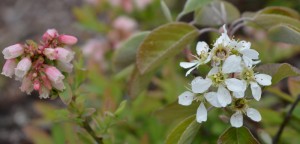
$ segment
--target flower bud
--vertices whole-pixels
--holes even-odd
[[[45,87],[42,86],[39,91],[39,96],[42,100],[43,97],[44,99],[49,98],[50,92],[50,90]]]
[[[25,93],[29,94],[33,91],[33,87],[31,79],[29,77],[25,77],[22,81],[22,84],[20,88],[22,92],[27,92]]]
[[[45,48],[45,51],[44,49],[43,53],[48,59],[53,60],[57,59],[58,57],[57,51],[55,49],[51,48]]]
[[[5,48],[2,52],[4,56],[5,59],[10,59],[15,58],[23,54],[24,53],[24,49],[22,45],[20,44],[16,44]]]
[[[68,63],[72,61],[74,57],[75,53],[68,50],[64,48],[56,48],[55,50],[57,54],[57,59],[63,62],[67,62]]]
[[[78,41],[76,37],[69,35],[60,35],[58,38],[58,39],[61,43],[69,45],[73,45],[77,43],[77,41]]]
[[[47,68],[46,66],[45,72],[49,80],[53,83],[57,83],[61,81],[65,78],[63,74],[62,76],[62,74],[56,67],[52,66],[48,66]]]
[[[15,69],[15,75],[19,78],[23,78],[27,73],[31,67],[32,63],[30,59],[31,58],[26,57],[24,58],[20,61]]]
[[[35,86],[33,86],[35,91],[36,89],[38,91],[40,88],[40,82],[39,81],[35,81],[33,85]]]
[[[57,82],[56,83],[52,82],[52,86],[58,90],[62,91],[63,89],[64,91],[65,87],[63,81],[62,80]]]
[[[50,40],[58,36],[59,35],[56,29],[48,29],[43,35],[42,37],[44,41]]]
[[[113,27],[118,30],[128,33],[132,32],[137,28],[137,24],[136,21],[135,21],[132,19],[128,17],[124,16],[119,16],[121,17],[116,18],[113,23]]]
[[[6,60],[6,61],[3,67],[2,72],[1,74],[11,78],[12,77],[14,73],[14,69],[16,68],[17,64],[15,59],[10,59]]]
[[[69,63],[65,63],[65,62],[58,61],[57,64],[58,69],[64,72],[71,73],[73,69],[73,64]]]

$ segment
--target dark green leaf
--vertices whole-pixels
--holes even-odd
[[[265,64],[257,67],[256,70],[257,71],[261,73],[263,73],[268,74],[272,76],[272,85],[276,84],[277,83],[283,79],[287,77],[294,76],[299,76],[300,74],[300,70],[298,68],[294,67],[289,64],[285,63],[281,63],[283,64]]]
[[[290,25],[278,25],[271,27],[268,33],[269,38],[273,41],[278,42],[282,42],[291,44],[300,45],[300,29],[297,28]]]
[[[72,90],[70,86],[66,81],[64,84],[66,88],[65,87],[64,91],[60,92],[59,95],[60,98],[64,104],[69,105],[70,101],[71,102],[73,94],[72,95]]]
[[[192,143],[192,142],[200,128],[201,124],[199,124],[196,120],[195,114],[185,119],[176,126],[171,132],[168,136],[165,142],[167,144],[188,144]]]
[[[211,26],[217,26],[229,23],[239,18],[240,16],[240,14],[237,8],[230,3],[225,1],[213,1],[205,7],[196,11],[195,16],[195,23],[200,25]]]
[[[136,59],[136,56],[137,50],[141,43],[144,39],[150,32],[141,32],[132,36],[122,43],[119,48],[118,48],[114,54],[113,60],[114,68],[118,72],[130,65],[134,63]]]
[[[164,0],[161,0],[161,4],[160,2],[161,6],[161,8],[163,12],[164,15],[169,22],[172,22],[173,20],[170,10]]]
[[[170,23],[159,27],[150,33],[145,39],[139,48],[137,55],[137,65],[138,69],[141,74],[144,74],[153,70],[162,64],[167,59],[174,56],[184,49],[186,45],[190,44],[197,36],[198,32],[197,28],[185,23],[175,22],[174,23]]]
[[[212,1],[210,0],[187,0],[184,6],[184,7],[183,11],[179,14],[177,19],[181,19],[179,18],[186,14],[194,11],[206,5]]]
[[[218,142],[218,144],[259,144],[259,143],[254,137],[249,130],[245,127],[237,128],[232,127],[228,129],[219,137]]]

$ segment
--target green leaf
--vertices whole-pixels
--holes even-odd
[[[51,134],[52,132],[53,141],[54,139],[55,144],[65,144],[65,135],[64,130],[62,126],[62,124],[54,123],[52,127]]]
[[[298,12],[292,9],[287,7],[277,6],[270,6],[268,7],[267,7],[259,11],[258,14],[274,14],[286,16],[297,19],[299,19],[300,17]]]
[[[122,101],[117,109],[114,114],[117,116],[121,114],[124,110],[127,104],[127,100],[123,100],[125,101]]]
[[[270,29],[268,33],[269,38],[273,41],[278,42],[282,42],[291,44],[300,45],[300,29],[297,28],[290,25],[277,25],[271,28]]]
[[[218,144],[259,144],[259,143],[253,136],[249,130],[245,127],[237,128],[232,127],[225,130],[225,132],[219,137],[218,142]]]
[[[82,114],[82,117],[88,117],[92,115],[96,112],[96,109],[94,108],[88,108],[84,109],[84,110]]]
[[[196,11],[195,16],[195,23],[200,25],[211,26],[217,26],[225,24],[232,22],[240,17],[240,13],[238,9],[230,3],[225,1],[213,1],[205,7]]]
[[[300,77],[292,77],[288,78],[288,86],[290,94],[294,97],[298,96],[300,93]]]
[[[121,43],[120,47],[118,48],[114,54],[113,59],[114,69],[119,72],[131,64],[135,62],[137,50],[141,43],[150,32],[142,32],[135,34],[129,38],[125,41]]]
[[[67,82],[64,82],[64,84],[66,88],[65,87],[64,91],[60,92],[59,95],[60,98],[64,104],[69,105],[70,101],[71,103],[72,97],[73,95],[72,90],[70,86]]]
[[[189,44],[196,38],[198,34],[198,29],[188,24],[179,22],[173,22],[175,23],[170,23],[159,27],[151,32],[145,39],[139,48],[137,55],[137,65],[138,69],[141,74],[144,74],[153,70],[162,64],[167,59],[171,57],[173,57],[186,47],[185,46]]]
[[[196,135],[200,128],[201,124],[200,124],[196,121],[196,117],[195,114],[185,119],[175,127],[167,137],[166,141],[164,142],[167,144],[191,144],[194,139]]]
[[[164,0],[161,0],[160,3],[162,11],[164,15],[169,22],[173,22],[173,20],[170,10]]]
[[[184,15],[188,13],[192,12],[206,5],[212,1],[210,0],[187,0],[184,6],[184,8],[182,12],[178,15],[177,19],[179,19]]]
[[[129,96],[133,97],[133,98],[139,95],[142,91],[146,89],[152,78],[155,73],[155,71],[149,72],[150,73],[140,74],[137,68],[135,67],[131,75],[127,89],[128,89]]]
[[[300,74],[300,70],[298,68],[294,67],[289,64],[285,63],[281,63],[283,64],[265,64],[257,67],[255,70],[261,73],[263,73],[268,74],[272,76],[272,85],[276,84],[277,83],[283,79],[287,77],[294,76],[299,76]]]

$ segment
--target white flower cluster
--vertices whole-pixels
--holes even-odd
[[[213,48],[210,49],[207,43],[203,42],[198,42],[196,48],[197,56],[193,56],[197,59],[190,62],[181,62],[180,66],[188,70],[186,76],[190,74],[195,69],[202,65],[210,63],[211,69],[205,78],[199,77],[194,78],[191,83],[191,90],[182,93],[179,97],[179,104],[186,106],[190,105],[194,100],[201,101],[201,103],[197,110],[196,116],[197,122],[200,123],[207,120],[207,110],[204,104],[208,101],[213,107],[220,108],[228,107],[235,113],[230,117],[230,122],[233,127],[241,127],[243,124],[243,113],[247,115],[251,119],[257,122],[261,120],[261,115],[257,110],[248,106],[249,96],[246,100],[245,92],[249,85],[252,93],[252,97],[259,102],[262,93],[261,86],[266,86],[271,85],[271,81],[272,77],[266,74],[255,73],[253,69],[254,65],[259,63],[259,53],[255,50],[250,48],[251,46],[250,42],[236,40],[228,36],[225,24],[223,27],[223,32],[213,45]]]

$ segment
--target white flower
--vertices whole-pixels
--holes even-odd
[[[271,85],[272,77],[270,75],[264,74],[260,74],[256,73],[255,75],[254,71],[250,68],[244,67],[243,71],[241,73],[241,78],[245,83],[250,84],[250,86],[253,98],[257,100],[258,101],[260,100],[262,92],[261,87],[260,88],[259,84],[263,86],[267,86]],[[241,97],[236,97],[239,98]]]
[[[195,99],[195,94],[189,91],[187,91],[183,92],[180,96],[179,94],[178,102],[180,105],[187,106],[191,105],[193,100]],[[204,104],[205,103],[201,103],[198,108],[197,110],[196,117],[197,122],[201,123],[206,121],[207,119],[207,110]]]
[[[20,61],[15,69],[15,76],[16,74],[17,78],[22,79],[27,73],[30,69],[32,64],[31,60],[29,59],[31,58],[26,57],[24,58]]]
[[[238,128],[242,126],[243,124],[243,113],[240,111],[235,112],[231,117],[230,120],[231,125],[234,127]],[[252,108],[247,108],[246,111],[246,115],[251,119],[254,121],[258,122],[262,120],[260,119],[262,119],[260,114],[256,109]]]
[[[196,60],[189,62],[182,62],[181,61],[180,66],[186,69],[191,68],[187,71],[186,76],[188,75],[188,74],[199,66],[207,63],[211,60],[211,56],[209,52],[209,45],[208,47],[207,43],[203,42],[198,42],[196,48],[197,55],[200,57],[194,56],[197,60]]]
[[[14,44],[16,45],[12,45],[10,46],[5,48],[2,52],[4,56],[5,59],[11,59],[16,58],[20,56],[24,53],[24,49],[22,45],[20,44]]]

